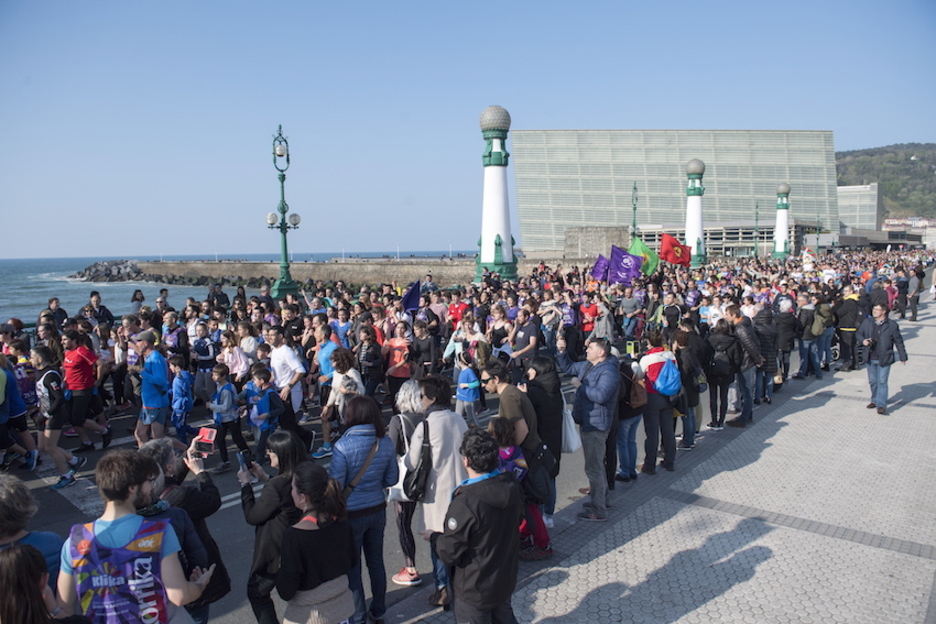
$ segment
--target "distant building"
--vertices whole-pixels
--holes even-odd
[[[759,204],[764,246],[769,246],[778,182],[788,182],[792,188],[790,199],[790,223],[820,222],[824,231],[837,232],[840,224],[832,131],[730,130],[515,130],[511,132],[521,244],[525,254],[539,257],[563,254],[566,245],[565,230],[570,227],[629,226],[633,222],[632,189],[636,181],[638,194],[637,211],[638,229],[644,224],[680,224],[684,230],[686,195],[686,162],[696,157],[705,162],[704,229],[724,231],[724,249],[746,246],[753,254],[754,242],[735,239],[730,224],[744,225],[739,229],[750,230],[755,204]],[[792,227],[795,241],[804,231]],[[713,240],[715,253],[723,246]]]
[[[883,198],[878,182],[866,185],[846,186],[837,186],[839,218],[843,226],[869,230],[881,230],[883,217]]]

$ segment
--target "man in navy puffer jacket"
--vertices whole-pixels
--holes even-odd
[[[613,422],[616,418],[617,398],[621,379],[617,363],[611,355],[611,344],[606,338],[590,339],[586,349],[586,362],[573,362],[566,352],[566,343],[564,337],[557,339],[558,363],[562,372],[577,377],[580,383],[576,391],[573,406],[573,419],[580,425],[585,464],[585,472],[590,486],[590,502],[585,504],[585,510],[577,515],[580,519],[588,521],[607,521],[606,501],[608,485],[604,464],[607,439]]]

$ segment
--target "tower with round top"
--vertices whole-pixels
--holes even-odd
[[[490,106],[481,113],[480,126],[485,142],[485,148],[482,158],[484,168],[481,235],[478,241],[479,251],[476,261],[475,281],[480,282],[485,270],[499,274],[503,281],[517,281],[517,262],[513,252],[514,240],[511,234],[509,207],[507,189],[507,170],[509,155],[506,149],[506,142],[511,120],[508,111],[499,106]]]
[[[702,205],[702,198],[704,191],[702,180],[705,170],[705,163],[698,158],[694,158],[686,164],[686,171],[688,182],[686,190],[687,200],[685,236],[685,244],[692,248],[691,263],[691,268],[698,268],[706,262],[706,256],[704,244],[704,235]]]
[[[774,233],[774,250],[772,254],[773,258],[778,258],[785,259],[790,253],[789,228],[789,195],[791,191],[791,186],[785,182],[778,185],[777,192],[776,219]]]

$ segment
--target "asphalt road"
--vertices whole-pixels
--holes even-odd
[[[224,617],[227,624],[247,624],[255,621],[246,597],[245,589],[253,550],[253,530],[244,520],[240,502],[240,492],[234,470],[227,473],[212,476],[222,495],[222,508],[208,520],[209,527],[220,548],[232,580],[232,593],[210,607],[212,619]],[[39,511],[30,526],[32,530],[51,531],[65,537],[73,524],[90,521],[98,516],[103,508],[93,478],[94,465],[104,452],[100,450],[87,454],[90,460],[81,473],[76,484],[60,491],[53,491],[49,487],[57,478],[52,462],[47,459],[34,474],[14,468],[10,471],[26,481],[39,503]],[[388,505],[387,522],[384,545],[385,566],[388,579],[388,619],[392,621],[393,605],[419,589],[394,585],[389,578],[404,566],[393,509]],[[582,454],[563,454],[560,474],[557,480],[557,511],[582,499],[578,489],[587,485],[584,475]],[[115,439],[111,448],[133,448],[135,443],[128,430],[135,422],[135,417],[128,414],[114,417]],[[423,585],[431,582],[431,566],[427,543],[417,536],[417,566],[424,580]],[[64,448],[77,447],[78,438],[62,438]],[[487,407],[497,410],[497,396],[489,395]],[[209,457],[206,467],[210,470],[218,460]],[[278,613],[282,613],[282,602],[278,602]],[[193,424],[200,425],[200,419],[193,418]],[[307,427],[318,428],[317,421]],[[365,588],[369,586],[365,571]],[[321,465],[328,466],[328,460],[323,460]],[[389,411],[385,409],[385,417],[389,419]]]

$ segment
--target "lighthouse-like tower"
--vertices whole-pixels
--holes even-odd
[[[774,233],[774,250],[772,256],[775,258],[785,259],[790,253],[789,228],[789,195],[792,187],[787,183],[781,183],[777,189],[776,219]]]
[[[698,268],[706,262],[706,256],[704,244],[704,237],[702,207],[702,198],[704,191],[702,180],[705,170],[705,165],[703,161],[694,158],[687,163],[686,170],[688,181],[686,191],[687,199],[685,235],[685,244],[692,249],[691,268]]]
[[[483,111],[480,118],[480,125],[486,145],[482,159],[484,168],[481,236],[478,241],[479,251],[476,261],[476,270],[475,281],[480,282],[484,269],[498,273],[503,281],[516,281],[518,277],[516,259],[513,253],[514,240],[511,234],[507,184],[507,170],[509,155],[506,149],[506,141],[511,122],[509,112],[499,106],[490,106]]]

